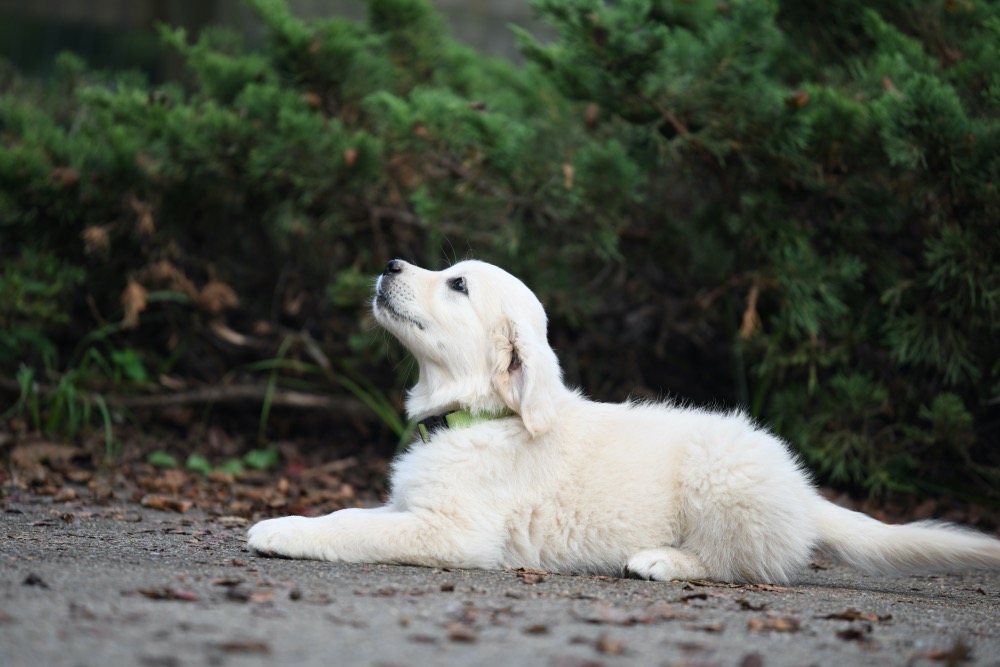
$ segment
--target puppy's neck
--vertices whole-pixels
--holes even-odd
[[[409,418],[419,420],[434,415],[439,415],[458,410],[465,410],[473,414],[488,413],[500,413],[508,408],[487,379],[467,376],[457,377],[431,364],[421,364],[419,381],[407,392],[406,411]]]

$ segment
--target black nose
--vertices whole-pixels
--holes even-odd
[[[402,262],[397,259],[393,259],[388,262],[384,270],[383,275],[397,274],[402,272],[402,268],[403,266]]]

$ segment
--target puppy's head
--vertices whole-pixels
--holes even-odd
[[[479,261],[465,261],[438,272],[424,270],[400,260],[392,260],[377,281],[372,309],[377,320],[413,353],[420,367],[420,378],[407,397],[407,411],[416,419],[457,407],[476,411],[495,412],[506,406],[518,414],[533,437],[549,429],[555,417],[555,397],[562,388],[559,364],[546,339],[546,317],[541,303],[521,281],[499,268]]]

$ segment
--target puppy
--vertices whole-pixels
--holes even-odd
[[[735,582],[787,582],[805,568],[816,546],[868,573],[1000,566],[1000,541],[970,530],[931,521],[893,527],[823,500],[786,444],[738,412],[720,413],[662,403],[605,404],[590,401],[563,385],[556,355],[546,342],[547,318],[539,301],[522,282],[497,267],[477,261],[465,261],[437,273],[394,259],[377,280],[372,308],[376,319],[412,352],[419,364],[419,379],[405,400],[408,414],[420,422],[422,438],[394,462],[390,502],[378,509],[345,509],[319,518],[291,517],[261,521],[249,530],[248,547],[266,555],[348,562],[370,562],[486,569],[527,567],[566,573],[630,574],[654,580],[710,579]]]

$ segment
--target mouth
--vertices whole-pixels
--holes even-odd
[[[393,319],[400,322],[413,325],[421,330],[425,329],[424,324],[417,320],[397,310],[390,299],[381,289],[381,284],[379,284],[374,303],[374,308],[376,315],[383,312]]]

